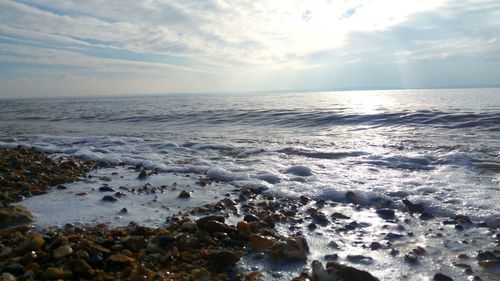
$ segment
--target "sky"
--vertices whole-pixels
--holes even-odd
[[[227,92],[334,89],[420,88],[500,85],[500,1],[496,0],[222,0],[32,0],[0,0],[0,97],[98,95],[156,93]]]

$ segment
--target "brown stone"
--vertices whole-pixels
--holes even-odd
[[[0,229],[6,228],[19,225],[26,224],[32,222],[34,218],[30,211],[23,206],[17,205],[2,207],[0,209]]]
[[[108,269],[108,270],[115,271],[120,271],[128,267],[134,267],[135,265],[135,261],[134,259],[122,254],[117,254],[110,256],[106,261],[106,265]]]
[[[44,280],[48,280],[67,279],[73,276],[72,272],[63,270],[55,267],[48,267],[44,272],[42,275],[42,279]]]
[[[268,249],[276,243],[278,241],[272,237],[253,234],[253,235],[250,236],[250,246],[253,251],[258,252]]]

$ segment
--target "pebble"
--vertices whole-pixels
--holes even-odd
[[[336,219],[349,219],[351,218],[341,213],[335,212],[333,214],[332,212],[331,218],[335,220]]]
[[[112,188],[108,186],[103,186],[99,188],[99,191],[102,192],[114,192],[116,191]]]
[[[383,208],[385,209],[380,209],[376,210],[376,212],[381,218],[386,219],[393,219],[395,218],[395,214],[394,210],[390,209],[387,209]]]
[[[85,278],[91,278],[95,275],[95,271],[85,260],[81,259],[76,259],[72,262],[73,266],[75,275]]]
[[[305,238],[301,236],[291,236],[293,237],[288,237],[285,241],[281,241],[276,243],[271,247],[269,249],[269,255],[272,259],[279,260],[300,260],[305,262],[307,259],[307,255],[309,248],[307,242]]]
[[[114,197],[109,195],[106,195],[102,197],[102,201],[109,202],[115,202],[119,200]]]
[[[55,267],[49,267],[43,272],[42,277],[42,279],[47,280],[47,279],[50,280],[67,279],[73,276],[72,272],[63,270]]]
[[[371,242],[369,247],[370,247],[371,250],[378,250],[383,248],[382,244],[381,244],[378,242]]]
[[[255,234],[254,234],[250,236],[250,246],[253,251],[258,252],[262,251],[267,249],[273,245],[277,242],[273,237],[267,236],[263,236]]]
[[[243,219],[244,221],[249,222],[255,222],[260,221],[260,218],[252,214],[246,214]]]
[[[210,220],[204,224],[204,230],[208,231],[210,233],[220,232],[225,233],[229,232],[232,230],[226,224],[215,220]]]
[[[72,248],[68,245],[63,245],[54,250],[53,255],[55,259],[61,259],[68,256],[72,254],[73,252]]]
[[[193,221],[187,221],[182,224],[182,229],[187,231],[190,232],[195,232],[198,228],[197,224]]]
[[[137,178],[142,180],[147,178],[148,176],[147,172],[144,170],[142,170],[139,174]]]
[[[16,281],[16,279],[12,274],[5,272],[0,275],[0,281]]]
[[[119,271],[125,269],[125,268],[130,266],[131,267],[135,264],[135,260],[134,259],[122,254],[115,254],[111,256],[106,260],[106,264],[109,270],[115,271]]]
[[[333,261],[338,260],[339,257],[338,254],[328,254],[324,256],[324,259],[327,261]]]
[[[189,192],[184,190],[180,192],[178,196],[180,198],[187,199],[185,198],[190,198],[191,196]]]
[[[404,237],[405,236],[400,234],[394,233],[388,233],[385,237],[386,239],[391,240],[395,240],[400,239]]]
[[[355,263],[361,263],[368,264],[373,262],[373,258],[361,255],[347,255],[346,258],[349,261]]]
[[[230,268],[240,260],[241,256],[240,256],[233,252],[231,251],[224,250],[220,251],[216,251],[211,254],[209,258],[215,268],[222,269]]]
[[[328,262],[325,270],[322,264],[318,261],[313,261],[311,266],[312,268],[312,280],[317,281],[347,280],[358,281],[380,281],[378,279],[366,271],[361,270],[335,262]]]
[[[433,278],[434,281],[452,281],[454,280],[450,277],[441,273],[436,273]]]

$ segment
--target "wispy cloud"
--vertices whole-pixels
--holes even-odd
[[[58,77],[93,77],[99,80],[110,79],[114,82],[134,76],[142,81],[155,81],[154,90],[168,90],[175,81],[171,77],[183,77],[188,92],[195,82],[200,89],[204,81],[211,81],[205,85],[208,91],[223,89],[232,90],[236,87],[257,88],[281,88],[310,86],[297,80],[310,74],[313,68],[323,77],[336,76],[340,67],[344,67],[361,69],[388,63],[398,67],[423,61],[459,59],[498,60],[500,20],[500,2],[491,0],[446,1],[442,0],[382,0],[378,1],[362,0],[341,1],[321,0],[228,1],[224,0],[148,1],[102,1],[0,0],[0,73],[4,79],[21,79],[32,75],[33,69],[44,69],[44,76],[52,75],[51,82]],[[318,88],[333,86],[326,78],[320,81],[315,79]],[[362,76],[368,74],[358,69],[354,75]],[[79,79],[65,79],[77,86]]]

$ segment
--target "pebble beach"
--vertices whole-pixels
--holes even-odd
[[[205,175],[177,174],[166,178],[159,173],[142,167],[82,160],[52,155],[27,148],[1,149],[2,181],[7,188],[2,189],[0,265],[2,280],[323,280],[496,280],[500,264],[498,244],[500,240],[498,228],[483,221],[475,221],[464,215],[449,217],[436,217],[420,205],[406,200],[406,210],[385,209],[383,201],[376,207],[364,207],[358,204],[356,192],[346,192],[346,203],[318,200],[303,196],[296,198],[279,197],[263,188],[250,189],[222,183]],[[98,214],[90,212],[84,221],[69,209],[70,216],[59,216],[49,207],[71,198],[95,205]],[[226,189],[222,195],[208,195],[206,190],[218,186],[217,190]],[[131,197],[140,197],[143,203],[135,205],[126,200]],[[147,216],[148,204],[161,211]],[[434,272],[419,272],[422,267],[433,268]],[[398,264],[397,273],[391,267],[391,263]],[[46,209],[38,207],[37,202],[44,202]],[[56,219],[42,218],[52,213]],[[169,206],[157,207],[168,202]]]

